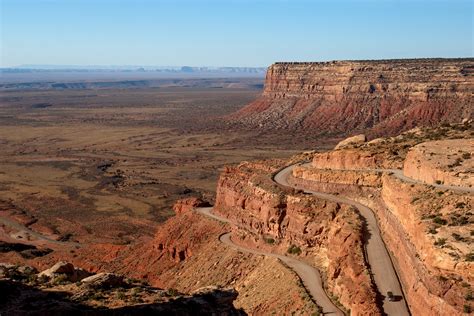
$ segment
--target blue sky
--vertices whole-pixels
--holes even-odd
[[[88,0],[1,0],[1,67],[26,64],[85,65],[118,65],[267,66],[276,61],[313,61],[343,59],[368,59],[426,57],[473,57],[473,3],[468,0],[300,0]]]

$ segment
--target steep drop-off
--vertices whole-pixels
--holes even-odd
[[[261,97],[230,117],[229,121],[266,130],[281,129],[296,130],[306,134],[336,136],[363,130],[370,135],[391,135],[416,126],[432,126],[444,122],[454,122],[473,117],[474,97],[474,59],[418,59],[367,61],[341,61],[310,63],[276,63],[269,67],[266,77],[264,91]]]

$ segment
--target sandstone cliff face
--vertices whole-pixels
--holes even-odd
[[[471,172],[470,146],[472,146],[472,131],[466,126],[452,126],[452,129],[421,130],[370,144],[365,144],[345,149],[315,155],[313,163],[294,168],[292,182],[314,190],[331,193],[338,193],[368,206],[374,210],[386,244],[395,261],[411,312],[415,315],[460,315],[472,305],[471,291],[474,284],[472,259],[473,199],[472,194],[439,189],[429,185],[408,183],[398,179],[395,175],[364,170],[340,170],[340,168],[366,169],[375,167],[392,166],[399,168],[404,165],[408,175],[420,180],[434,182],[442,175],[446,184],[469,185],[468,177],[461,177]],[[452,139],[425,142],[430,139],[436,139],[441,136]],[[371,157],[371,159],[361,159],[361,157]],[[456,162],[457,166],[448,166]]]
[[[415,59],[409,60],[355,61],[341,61],[314,63],[276,63],[268,68],[263,95],[258,99],[235,114],[232,118],[244,125],[266,129],[285,128],[311,134],[341,135],[356,131],[367,131],[370,136],[393,134],[416,126],[435,125],[441,122],[456,122],[473,117],[474,67],[474,59]]]
[[[381,178],[383,173],[375,171],[342,170],[335,172],[331,170],[321,169],[309,169],[305,167],[298,167],[298,166],[293,169],[293,177],[311,181],[328,184],[333,184],[356,185],[374,187],[380,187],[382,183]]]
[[[304,172],[294,169],[292,182],[317,191],[332,193],[340,192],[345,196],[368,206],[375,210],[385,242],[396,263],[410,309],[413,315],[461,315],[464,305],[471,304],[466,299],[474,280],[472,278],[472,264],[464,259],[469,252],[469,226],[459,226],[453,221],[444,225],[433,225],[434,214],[457,214],[452,211],[453,205],[459,205],[461,200],[463,207],[472,208],[472,197],[466,194],[459,196],[453,195],[439,196],[436,190],[427,189],[422,185],[405,184],[394,176],[382,175],[377,182],[365,182],[362,186],[361,182],[367,175],[348,173],[352,177],[342,176],[341,183],[318,182],[320,170],[308,169]],[[446,244],[440,247],[435,244],[438,239],[446,239]],[[453,236],[463,236],[461,241],[456,241]],[[336,175],[331,179],[337,179]]]
[[[375,292],[364,260],[362,238],[362,224],[356,212],[349,207],[293,192],[284,192],[272,182],[270,173],[257,168],[251,169],[248,164],[235,168],[228,168],[222,173],[218,183],[215,210],[238,225],[238,230],[234,233],[239,236],[242,243],[250,243],[254,246],[270,248],[284,254],[290,245],[300,248],[303,257],[323,271],[326,276],[327,288],[353,315],[379,314]]]
[[[468,303],[464,301],[465,290],[460,283],[473,284],[474,280],[472,276],[473,266],[472,262],[465,261],[465,255],[470,251],[467,244],[458,243],[452,239],[453,234],[468,235],[468,227],[444,226],[437,227],[434,235],[428,234],[433,218],[428,212],[433,211],[433,204],[442,213],[448,213],[450,205],[456,204],[461,198],[451,196],[441,199],[436,197],[437,193],[432,196],[419,187],[413,187],[394,177],[384,176],[381,197],[386,209],[380,216],[385,219],[383,225],[387,233],[395,242],[392,246],[394,252],[399,251],[398,257],[402,272],[402,277],[406,285],[407,294],[414,314],[428,313],[432,315],[453,315],[460,314],[463,304]],[[462,199],[468,205],[473,205],[472,197],[466,194]],[[437,245],[437,241],[443,238],[447,244]],[[416,199],[421,195],[426,195],[419,203]],[[385,221],[392,216],[391,224]]]

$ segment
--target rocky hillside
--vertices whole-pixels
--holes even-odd
[[[465,118],[473,118],[474,97],[474,59],[418,59],[367,61],[341,61],[310,63],[276,63],[269,67],[266,77],[264,91],[261,97],[230,117],[229,121],[241,125],[264,130],[286,129],[312,135],[338,136],[363,130],[370,136],[394,135],[401,131],[420,126],[433,126],[443,122],[458,122]]]
[[[191,210],[197,206],[207,206],[201,199],[192,198],[178,201],[174,208],[176,215],[164,222],[152,238],[141,238],[130,244],[115,244],[59,245],[48,243],[54,249],[44,248],[44,244],[35,246],[35,240],[25,240],[21,243],[0,242],[0,314],[4,311],[14,315],[28,313],[29,309],[19,310],[29,299],[38,311],[48,303],[59,304],[58,312],[66,311],[82,308],[91,314],[109,312],[113,314],[140,314],[164,310],[166,315],[178,304],[184,304],[181,310],[177,309],[176,315],[188,315],[187,311],[200,312],[207,315],[211,314],[210,309],[218,315],[230,315],[241,310],[250,315],[289,314],[308,315],[316,310],[316,305],[308,295],[299,278],[294,272],[274,258],[240,252],[221,243],[218,238],[223,233],[231,230],[230,226],[206,217]],[[108,272],[116,273],[126,284],[103,290],[92,291],[82,283],[76,284],[77,280],[93,274],[100,275]],[[71,262],[58,274],[46,280],[35,270],[52,272],[50,267],[63,260]],[[219,306],[212,307],[215,298],[224,299],[221,311]],[[195,305],[201,298],[195,293],[202,293],[204,288],[204,301],[202,306]],[[13,301],[14,295],[24,290],[28,293]],[[52,296],[52,300],[43,302],[43,296]],[[24,275],[25,265],[31,266]],[[9,263],[3,269],[1,262]],[[144,286],[142,282],[147,282],[152,286]],[[14,285],[15,293],[9,290]]]
[[[131,279],[112,273],[100,273],[92,275],[85,270],[75,267],[71,263],[59,262],[52,267],[39,273],[34,267],[6,264],[0,264],[0,314],[11,315],[64,315],[68,314],[107,315],[132,315],[155,314],[178,315],[207,315],[215,313],[221,315],[245,315],[244,311],[234,308],[233,303],[238,294],[234,289],[223,289],[216,287],[207,287],[199,289],[190,294],[183,294],[174,289],[161,289],[149,286],[145,282]]]

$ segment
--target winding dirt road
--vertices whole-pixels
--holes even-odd
[[[422,181],[413,179],[408,177],[404,175],[403,170],[397,169],[330,169],[336,171],[371,171],[387,173],[392,173],[394,176],[403,181],[409,183],[421,184],[435,187],[441,189],[447,190],[451,190],[455,192],[463,193],[465,192],[470,193],[474,193],[474,187],[467,187],[450,185],[438,184],[429,184]],[[293,166],[299,165],[305,167],[314,168],[311,162],[296,164]]]
[[[287,187],[301,189],[319,198],[339,203],[351,205],[357,208],[366,221],[368,234],[365,249],[369,266],[376,285],[381,294],[385,296],[389,291],[401,299],[397,301],[389,301],[386,296],[383,303],[383,310],[386,315],[410,315],[409,309],[403,297],[403,292],[396,272],[380,232],[374,211],[365,205],[343,197],[321,192],[310,190],[300,186],[292,185],[288,182],[288,178],[292,173],[294,167],[298,165],[311,167],[311,163],[299,163],[287,167],[278,172],[273,179],[276,183]],[[239,251],[277,258],[283,262],[297,273],[306,288],[316,302],[323,310],[323,314],[343,315],[343,313],[329,298],[323,287],[319,271],[315,268],[302,261],[290,257],[240,246],[232,242],[230,233],[225,233],[218,238],[221,242]],[[367,171],[390,172],[403,181],[410,183],[427,184],[405,176],[402,170],[394,169],[362,169]],[[211,213],[212,208],[197,208],[195,211],[219,221],[233,224],[227,219]],[[435,187],[460,192],[474,192],[474,188],[453,186],[438,184],[430,184]],[[363,171],[357,169],[353,171]]]
[[[318,270],[306,263],[297,259],[277,254],[240,246],[232,242],[230,233],[225,233],[219,237],[219,240],[230,247],[240,251],[259,255],[263,255],[276,258],[280,260],[293,270],[299,276],[305,287],[317,304],[317,305],[321,307],[324,315],[345,315],[328,297],[322,285],[321,277]],[[225,218],[211,213],[212,208],[196,208],[196,211],[204,215],[219,221],[232,224],[232,222]]]
[[[399,280],[389,254],[383,241],[373,210],[362,204],[346,198],[325,193],[305,189],[299,186],[298,189],[303,189],[305,192],[310,193],[317,197],[336,202],[351,205],[357,208],[366,221],[369,235],[365,247],[368,262],[376,285],[380,293],[385,296],[388,291],[392,291],[395,296],[404,297]],[[388,315],[410,315],[406,302],[403,299],[395,302],[390,302],[386,296],[383,303],[384,312]],[[284,186],[295,188],[296,186],[289,184],[287,180],[296,164],[286,167],[274,176],[274,181]],[[400,176],[403,181],[406,177],[398,172],[399,170],[394,170],[376,169],[371,171],[393,172],[396,176]],[[309,164],[303,164],[304,167]]]

